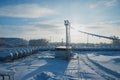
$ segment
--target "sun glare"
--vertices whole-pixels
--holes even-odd
[[[73,25],[75,26],[71,26],[71,35],[73,35],[80,34],[79,30],[82,31],[86,31],[86,28],[84,26],[76,24]]]

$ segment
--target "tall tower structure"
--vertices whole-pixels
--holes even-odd
[[[58,58],[65,59],[66,60],[70,60],[72,55],[71,52],[70,39],[70,24],[68,20],[64,20],[64,24],[66,28],[66,46],[60,46],[55,48],[56,50],[55,57]]]
[[[64,24],[66,28],[66,48],[68,49],[70,46],[70,40],[71,42],[70,37],[70,24],[68,20],[64,20]]]
[[[71,43],[70,36],[70,24],[68,20],[64,20],[64,24],[66,28],[66,47],[67,59],[70,60],[71,56],[71,52],[70,41]]]

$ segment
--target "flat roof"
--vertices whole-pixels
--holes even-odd
[[[59,46],[54,49],[61,50],[66,50],[67,49],[66,46]],[[70,47],[67,48],[70,49],[71,49],[71,45]]]

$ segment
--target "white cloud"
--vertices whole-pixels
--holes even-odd
[[[104,3],[105,6],[109,7],[114,6],[117,2],[117,0],[106,0]]]
[[[42,7],[36,4],[18,4],[20,5],[15,5],[11,6],[13,5],[5,6],[1,7],[0,10],[0,16],[4,16],[15,17],[30,18],[36,18],[48,15],[57,13],[53,10],[48,8]]]
[[[112,7],[116,5],[117,1],[118,0],[99,0],[95,3],[90,5],[90,8],[93,9],[100,6],[101,8],[101,6],[106,7]]]
[[[63,33],[64,34],[65,33],[64,26],[59,27],[61,26],[57,25],[51,24],[42,24],[38,23],[40,24],[33,24],[25,25],[19,26],[21,25],[18,26],[14,25],[10,26],[12,25],[0,25],[0,36],[6,37],[4,36],[11,37],[19,37],[24,38],[28,40],[31,39],[35,39],[44,38],[49,39],[50,35],[51,37],[55,37],[57,41],[58,40],[62,40],[60,39],[64,37]],[[62,32],[62,36],[61,34]]]
[[[96,8],[98,5],[99,4],[91,4],[90,7],[92,9]]]
[[[111,26],[115,25],[113,26],[120,24],[120,20],[108,20],[110,21],[106,21],[96,22],[97,25],[113,25]]]

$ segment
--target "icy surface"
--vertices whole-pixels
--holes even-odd
[[[119,52],[83,52],[85,53],[77,52],[78,53],[72,52],[75,53],[75,56],[72,57],[70,61],[69,61],[58,59],[55,58],[54,55],[55,52],[51,51],[46,51],[40,52],[40,51],[36,54],[34,54],[30,56],[16,60],[13,62],[9,62],[3,63],[5,62],[0,62],[0,74],[6,74],[13,73],[9,75],[13,75],[14,73],[14,80],[79,80],[77,79],[82,80],[119,80],[120,78],[120,56]]]

